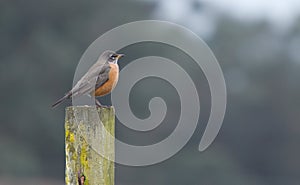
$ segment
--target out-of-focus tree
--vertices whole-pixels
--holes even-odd
[[[184,7],[190,14],[171,20],[193,29],[197,34],[202,35],[217,57],[225,75],[228,93],[227,113],[219,135],[211,147],[203,153],[199,153],[196,149],[209,113],[209,91],[204,76],[191,66],[183,63],[194,62],[173,48],[150,43],[143,45],[134,45],[124,49],[133,55],[124,60],[128,62],[133,58],[156,53],[183,61],[182,65],[203,83],[201,98],[201,117],[198,128],[188,145],[174,157],[160,164],[146,167],[128,167],[117,165],[117,182],[121,184],[233,184],[274,184],[297,184],[300,180],[299,139],[300,88],[298,84],[300,64],[300,17],[287,29],[279,30],[266,20],[245,21],[230,14],[220,12],[213,6],[187,1]],[[64,169],[64,138],[63,123],[64,116],[63,105],[54,111],[49,108],[52,102],[71,87],[74,71],[81,56],[90,43],[103,33],[121,24],[133,21],[154,18],[169,20],[170,8],[164,12],[159,1],[62,1],[38,0],[19,1],[1,0],[0,5],[0,73],[1,96],[0,117],[0,177],[27,178],[45,177],[58,179],[63,183]],[[163,96],[170,107],[168,117],[172,122],[177,115],[178,96],[170,85],[158,79],[148,79],[136,85],[132,99],[133,109],[137,116],[145,117],[149,114],[147,100],[156,95]],[[133,142],[148,143],[159,141],[173,130],[169,125],[161,126],[162,130],[142,134],[136,133],[128,134],[128,130],[117,122],[117,133],[119,138]],[[201,25],[208,25],[207,29],[201,28]],[[110,102],[107,96],[103,101]],[[147,89],[147,85],[155,88]],[[119,64],[124,67],[127,63]],[[207,22],[206,16],[210,17]],[[184,20],[189,17],[193,19]]]

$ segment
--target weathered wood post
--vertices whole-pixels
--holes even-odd
[[[65,142],[66,162],[65,181],[67,185],[114,185],[114,165],[115,149],[114,145],[115,127],[115,115],[114,108],[97,108],[89,106],[72,106],[66,108],[65,129]]]

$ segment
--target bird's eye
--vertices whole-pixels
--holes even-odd
[[[111,60],[115,60],[117,57],[118,56],[114,54],[110,56],[110,58]]]

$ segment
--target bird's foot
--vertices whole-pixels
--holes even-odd
[[[113,106],[107,105],[96,105],[98,109],[99,108],[111,108]]]
[[[96,98],[96,102],[94,103],[96,103],[96,107],[99,108],[110,108],[113,106],[102,105]]]

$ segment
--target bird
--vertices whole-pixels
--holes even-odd
[[[118,81],[119,75],[119,71],[118,60],[125,55],[123,54],[118,54],[113,51],[107,50],[102,53],[97,60],[81,78],[70,91],[69,91],[61,98],[56,101],[52,106],[52,108],[56,107],[66,99],[75,98],[84,95],[88,95],[94,97],[100,97],[109,94],[115,87]],[[101,107],[107,107],[102,105],[96,98],[95,100],[96,106]]]

